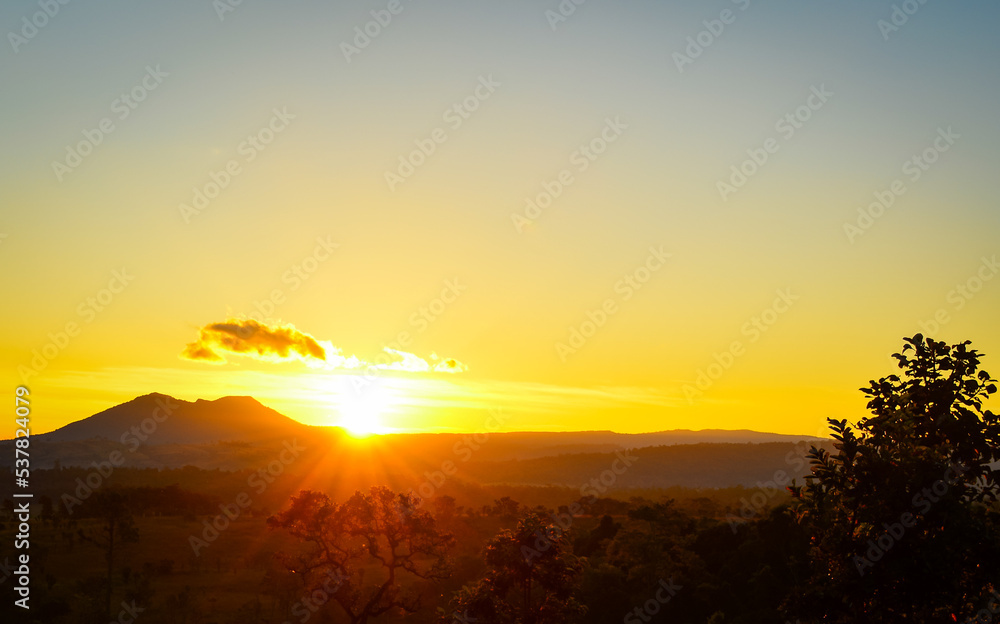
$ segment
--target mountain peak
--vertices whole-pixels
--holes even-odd
[[[152,392],[147,394],[136,397],[128,402],[141,400],[160,399],[169,399],[177,401],[179,400],[169,395],[162,393],[156,392]]]
[[[266,407],[252,396],[236,395],[227,396],[221,397],[213,401],[207,401],[203,399],[197,400],[201,402],[229,405],[242,405],[258,407]]]
[[[197,444],[229,440],[252,440],[292,436],[303,433],[307,426],[285,416],[249,396],[228,396],[213,400],[184,401],[162,393],[150,393],[136,398],[41,436],[50,441],[75,441],[91,439],[107,439],[133,445],[137,439],[143,444]]]

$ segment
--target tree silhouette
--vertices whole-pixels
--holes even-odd
[[[81,517],[93,517],[99,520],[97,527],[89,530],[79,529],[78,534],[81,539],[96,546],[104,553],[107,569],[105,584],[104,609],[107,617],[111,618],[111,602],[114,584],[114,562],[116,547],[125,543],[138,542],[138,532],[131,514],[126,494],[115,490],[102,490],[92,495],[81,510]]]
[[[444,579],[447,575],[446,552],[453,542],[452,536],[439,532],[432,516],[426,511],[417,509],[419,498],[404,494],[397,494],[383,486],[371,488],[368,494],[357,492],[344,504],[333,503],[325,494],[305,490],[292,499],[289,509],[267,519],[268,526],[274,529],[283,529],[309,545],[307,552],[296,557],[282,556],[286,567],[294,573],[301,574],[310,591],[321,590],[343,610],[352,624],[364,624],[371,618],[393,610],[411,613],[419,609],[420,601],[417,593],[401,588],[401,577],[407,575],[421,579]],[[378,572],[372,574],[371,563],[378,563]]]
[[[518,516],[520,504],[508,496],[504,496],[494,501],[494,505],[490,511],[491,515],[499,517],[503,519],[512,520]]]
[[[662,581],[667,581],[669,586],[687,587],[676,595],[670,593],[668,601],[662,604],[662,610],[654,621],[688,621],[695,618],[690,611],[693,595],[692,589],[708,581],[703,562],[693,549],[696,538],[697,521],[677,506],[673,498],[662,502],[645,504],[628,511],[629,522],[618,532],[607,548],[607,562],[626,572],[626,580],[633,589],[632,596],[633,604],[643,604]]]
[[[918,335],[906,339],[902,352],[894,355],[903,374],[886,376],[863,389],[871,415],[852,428],[847,422],[830,419],[836,453],[811,448],[812,473],[804,487],[791,487],[799,520],[811,536],[813,576],[789,607],[789,614],[832,622],[963,621],[985,605],[1000,576],[1000,532],[995,502],[1000,491],[996,470],[990,464],[1000,459],[1000,422],[995,414],[982,408],[983,400],[997,391],[994,378],[979,369],[980,354],[966,342],[950,346]]]
[[[486,574],[478,583],[467,585],[457,592],[452,602],[454,615],[443,617],[446,621],[460,620],[485,624],[559,624],[573,622],[582,615],[583,609],[573,596],[579,567],[566,552],[567,538],[558,527],[548,524],[540,515],[532,514],[521,519],[514,530],[503,530],[488,543],[485,550]]]
[[[621,524],[616,523],[610,515],[604,515],[601,519],[599,525],[592,530],[588,535],[578,537],[574,542],[574,553],[582,557],[588,557],[596,553],[601,549],[606,547],[606,542],[614,538],[622,527]]]

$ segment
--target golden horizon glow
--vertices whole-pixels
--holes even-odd
[[[858,420],[867,414],[859,386],[897,371],[890,356],[917,332],[951,343],[971,340],[988,372],[1000,373],[1000,214],[994,173],[1000,166],[1000,82],[987,80],[1000,53],[1000,2],[963,11],[943,2],[886,41],[874,25],[883,11],[869,2],[799,3],[794,11],[758,2],[689,66],[673,60],[718,12],[699,3],[588,3],[554,31],[537,2],[424,3],[350,60],[337,51],[371,15],[352,3],[245,3],[221,24],[204,3],[93,4],[62,14],[0,67],[5,92],[1,147],[0,288],[7,298],[0,308],[0,372],[6,388],[28,385],[36,410],[31,430],[44,433],[152,391],[188,400],[246,394],[307,425],[338,425],[359,435],[396,431],[483,431],[486,410],[500,407],[511,414],[506,431],[733,429],[812,435],[830,418]],[[14,25],[27,15],[20,3],[1,3],[0,12]],[[134,108],[111,110],[112,101],[139,92]],[[350,398],[376,384],[387,397]]]
[[[340,427],[347,431],[352,437],[361,438],[393,432],[391,428],[385,426],[382,419],[387,412],[392,409],[394,402],[392,394],[384,388],[382,384],[372,384],[362,388],[342,390],[338,396],[337,409],[338,419],[334,426]]]

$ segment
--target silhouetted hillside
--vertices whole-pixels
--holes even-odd
[[[438,449],[443,452],[450,452],[457,444],[459,448],[475,447],[476,459],[482,461],[501,461],[515,459],[528,459],[569,454],[594,453],[605,453],[632,448],[713,443],[718,444],[772,443],[819,442],[825,440],[811,436],[765,433],[748,430],[673,430],[668,431],[634,434],[625,434],[608,431],[558,432],[514,432],[489,434],[488,438],[470,438],[470,434],[394,434],[381,437],[390,445],[400,442],[404,445]]]
[[[632,488],[660,488],[678,486],[694,488],[743,486],[754,487],[760,482],[772,481],[780,470],[799,481],[810,472],[805,456],[810,444],[769,443],[759,444],[698,444],[652,447],[612,453],[596,453],[565,455],[527,460],[491,461],[470,461],[467,470],[469,476],[483,484],[559,485],[579,487],[596,478],[611,489]],[[830,441],[818,444],[831,449]]]
[[[107,462],[114,452],[120,454],[120,466],[132,468],[177,469],[189,466],[209,470],[239,471],[260,469],[280,455],[286,443],[295,443],[306,449],[296,460],[295,472],[344,481],[343,474],[350,474],[351,487],[372,483],[417,486],[450,462],[456,469],[451,484],[555,485],[576,488],[616,466],[615,461],[625,450],[638,459],[618,476],[613,488],[711,487],[750,486],[771,479],[776,471],[784,469],[798,478],[806,472],[805,461],[798,460],[791,471],[786,457],[795,449],[804,450],[817,438],[747,431],[685,430],[623,435],[609,431],[567,432],[522,432],[479,434],[392,434],[359,441],[347,437],[338,427],[308,427],[248,397],[226,397],[211,401],[183,401],[161,394],[148,394],[48,433],[32,437],[32,464],[35,469],[61,467],[88,467]],[[12,467],[14,453],[0,453],[0,466]],[[3,441],[0,449],[13,442]]]
[[[199,444],[227,440],[259,440],[305,433],[308,427],[261,404],[251,397],[224,397],[213,401],[199,400],[190,402],[157,393],[142,396],[56,430],[49,433],[33,436],[33,441],[62,442],[104,439],[131,445],[137,441],[144,444]]]

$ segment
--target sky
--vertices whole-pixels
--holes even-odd
[[[7,388],[30,388],[35,432],[45,432],[151,391],[189,400],[247,394],[303,422],[377,431],[482,431],[489,409],[507,410],[509,430],[613,430],[622,432],[718,428],[816,435],[829,417],[856,420],[865,415],[861,385],[895,371],[892,355],[917,331],[950,342],[971,340],[989,371],[1000,348],[1000,266],[998,73],[1000,5],[989,2],[704,2],[438,1],[291,2],[189,0],[172,2],[2,3],[0,67],[0,228],[2,363]]]

